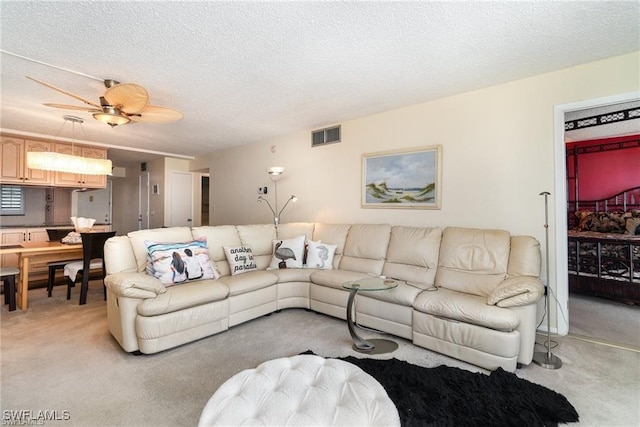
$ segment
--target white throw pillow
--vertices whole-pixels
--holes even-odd
[[[231,276],[245,273],[251,271],[258,270],[257,265],[254,259],[251,248],[245,246],[231,247],[223,246],[225,255],[230,267]]]
[[[307,259],[306,264],[307,268],[328,269],[328,270],[333,268],[333,260],[337,245],[335,244],[330,244],[322,243],[319,241],[308,241],[307,248]]]
[[[159,279],[165,286],[169,286],[190,281],[202,279],[219,279],[220,273],[210,259],[208,254],[207,241],[204,237],[189,242],[167,243],[160,243],[149,241],[144,241],[147,248],[147,274],[151,275]]]
[[[305,245],[305,235],[301,235],[293,239],[277,240],[273,240],[273,256],[269,267],[272,269],[276,269],[280,268],[280,263],[284,261],[286,268],[303,268],[303,261]]]

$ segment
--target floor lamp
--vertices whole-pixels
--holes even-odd
[[[552,354],[551,349],[550,326],[550,298],[549,265],[549,243],[548,220],[548,200],[549,192],[543,192],[539,194],[543,195],[545,200],[545,242],[546,268],[545,309],[545,315],[547,318],[547,335],[546,352],[535,352],[533,356],[533,362],[542,367],[548,369],[559,369],[562,365],[562,360],[558,357]]]
[[[295,195],[291,195],[289,199],[285,203],[283,207],[278,212],[278,206],[277,183],[282,176],[285,168],[279,167],[271,167],[268,172],[270,178],[274,183],[274,196],[275,210],[271,205],[267,199],[261,196],[258,197],[257,202],[260,203],[264,201],[272,212],[274,217],[274,224],[277,228],[280,222],[280,216],[281,214],[290,202],[297,202],[297,198]],[[266,192],[266,186],[265,188],[265,194]]]

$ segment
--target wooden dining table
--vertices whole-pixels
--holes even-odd
[[[36,262],[41,263],[46,263],[54,261],[61,261],[67,259],[81,259],[83,255],[82,244],[66,244],[54,241],[55,242],[28,242],[20,244],[4,245],[0,245],[0,255],[9,254],[17,254],[19,258],[20,277],[17,286],[17,306],[22,310],[27,310],[28,306],[28,289],[30,265]]]

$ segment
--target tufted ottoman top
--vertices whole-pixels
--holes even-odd
[[[400,426],[398,411],[384,389],[375,379],[355,365],[340,360],[328,359],[313,355],[299,355],[264,362],[256,368],[243,371],[230,378],[212,396],[203,410],[198,426],[229,425],[317,425]]]

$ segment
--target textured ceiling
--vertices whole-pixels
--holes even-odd
[[[105,89],[99,81],[1,53],[1,128],[54,136],[59,133],[64,113],[85,117],[81,139],[119,146],[196,156],[235,145],[252,143],[302,130],[310,130],[380,112],[639,50],[640,3],[636,1],[578,2],[531,1],[505,2],[196,2],[6,1],[0,1],[1,48],[5,51],[95,77],[138,83],[149,91],[152,104],[176,108],[184,112],[184,120],[170,124],[134,124],[111,128],[92,119],[88,113],[44,107],[43,102],[74,104],[75,100],[26,79],[27,74],[96,102]]]

